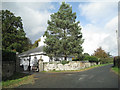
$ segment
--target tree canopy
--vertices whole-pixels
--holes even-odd
[[[98,62],[98,58],[94,56],[85,56],[84,60],[88,60],[90,62]]]
[[[53,14],[51,14],[51,20],[48,20],[48,26],[46,31],[44,35],[45,37],[46,35],[46,37],[45,41],[46,45],[44,48],[44,51],[50,56],[56,56],[63,55],[65,60],[68,56],[69,55],[79,56],[83,51],[82,46],[81,46],[83,42],[81,30],[81,26],[78,24],[81,22],[77,21],[76,20],[76,13],[73,13],[72,10],[72,6],[69,6],[71,5],[64,3],[66,2],[62,2],[62,3],[58,11],[59,12],[57,12]]]
[[[103,47],[98,47],[100,48],[97,48],[96,52],[95,50],[93,55],[99,58],[107,58],[108,56],[108,54],[101,48]]]
[[[82,54],[85,56],[91,56],[87,53]]]
[[[39,39],[35,41],[32,47],[33,48],[39,47],[38,46],[38,42],[42,41],[40,40],[42,39]]]
[[[2,49],[5,49],[14,50],[18,52],[22,52],[27,50],[30,48],[25,46],[27,46],[31,44],[31,43],[30,39],[26,37],[26,34],[23,29],[23,26],[21,17],[18,16],[17,18],[13,13],[8,10],[2,10]]]

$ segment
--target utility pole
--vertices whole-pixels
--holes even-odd
[[[118,34],[118,30],[116,30],[116,36],[117,42],[118,52],[118,56],[120,56],[120,53],[119,48],[120,50],[119,43],[119,39]]]
[[[117,37],[118,41],[117,39],[118,43],[118,56],[120,56],[120,11],[119,13],[120,9],[120,0],[118,3],[118,30]]]
[[[118,40],[118,56],[120,56],[120,31],[118,30],[117,38]]]

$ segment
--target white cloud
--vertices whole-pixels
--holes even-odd
[[[118,16],[115,17],[111,20],[105,25],[105,29],[110,32],[111,31],[116,30],[114,29],[118,30],[117,26],[118,28]]]
[[[118,25],[118,9],[117,11],[118,7],[118,3],[116,2],[112,3],[114,2],[89,2],[91,3],[80,4],[79,7],[80,14],[81,16],[85,16],[86,20],[87,22],[88,20],[88,24],[86,21],[86,25],[82,26],[84,27],[83,30],[83,38],[85,38],[85,40],[83,44],[84,52],[88,52],[89,54],[93,54],[96,49],[100,46],[107,52],[109,52],[113,55],[117,55],[117,45],[116,32]]]
[[[40,2],[26,2],[28,3],[24,2],[16,2],[14,3],[3,3],[3,9],[7,9],[14,13],[15,13],[16,16],[20,16],[22,18],[23,22],[24,29],[28,37],[34,42],[36,39],[37,37],[37,39],[44,34],[44,32],[47,28],[47,22],[50,18],[50,14],[51,14],[48,10],[48,9],[52,10],[56,8],[49,2],[50,3]]]
[[[43,0],[45,1],[41,0],[4,0],[1,2],[51,2],[56,0]]]
[[[23,20],[24,25],[26,33],[29,35],[34,35],[32,36],[36,35],[36,33],[44,32],[46,30],[47,26],[47,20],[50,19],[50,13],[46,11],[41,12],[33,10],[33,9],[27,7],[23,8],[25,10],[23,11],[20,13],[19,13]]]
[[[85,40],[83,44],[84,52],[86,52],[90,54],[92,54],[94,51],[95,50],[100,46],[100,42],[103,42],[104,38],[105,38],[109,35],[98,31],[100,31],[100,29],[95,26],[91,24],[89,25],[84,26],[83,31],[83,37]]]
[[[116,31],[115,31],[117,28],[118,23],[117,16],[115,17],[107,23],[106,24],[104,27],[98,27],[93,24],[89,24],[85,25],[82,32],[83,32],[83,37],[85,40],[83,44],[84,52],[86,52],[90,54],[93,54],[96,49],[101,46],[106,52],[109,52],[113,55],[117,55],[118,50],[117,46]]]
[[[115,15],[116,15],[117,12],[114,12],[118,9],[117,8],[118,3],[114,2],[115,3],[111,2],[92,2],[90,3],[84,4],[80,4],[79,7],[80,13],[81,15],[86,17],[86,19],[90,21],[92,23],[100,23],[104,21],[106,21]]]
[[[43,0],[45,1],[41,0],[3,0],[3,2],[64,2],[62,1],[71,2],[119,2],[119,0]]]

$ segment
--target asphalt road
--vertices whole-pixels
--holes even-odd
[[[112,65],[109,65],[105,66],[99,67],[85,71],[79,72],[62,73],[35,73],[35,78],[38,78],[36,79],[34,84],[31,84],[23,85],[17,88],[118,88],[118,75],[117,75],[110,70],[110,69]]]

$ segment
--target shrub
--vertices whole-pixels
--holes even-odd
[[[15,51],[7,50],[2,50],[2,60],[5,61],[15,61],[16,59],[16,52]]]
[[[111,63],[113,62],[113,58],[100,58],[100,61],[102,64]]]
[[[81,61],[78,59],[74,59],[71,61]]]
[[[120,56],[116,56],[118,57],[114,57],[114,66],[116,66],[120,68]]]
[[[100,58],[100,63],[102,64],[104,64],[109,63],[104,59],[106,58]]]
[[[90,62],[98,62],[98,58],[94,56],[85,56],[84,60],[88,60]]]
[[[107,59],[109,60],[108,61],[109,63],[113,63],[113,58],[111,57]]]
[[[64,60],[60,62],[63,64],[63,65],[69,63],[69,61]]]
[[[81,55],[77,58],[79,58],[79,61],[83,61],[83,60],[85,57],[85,55]]]

